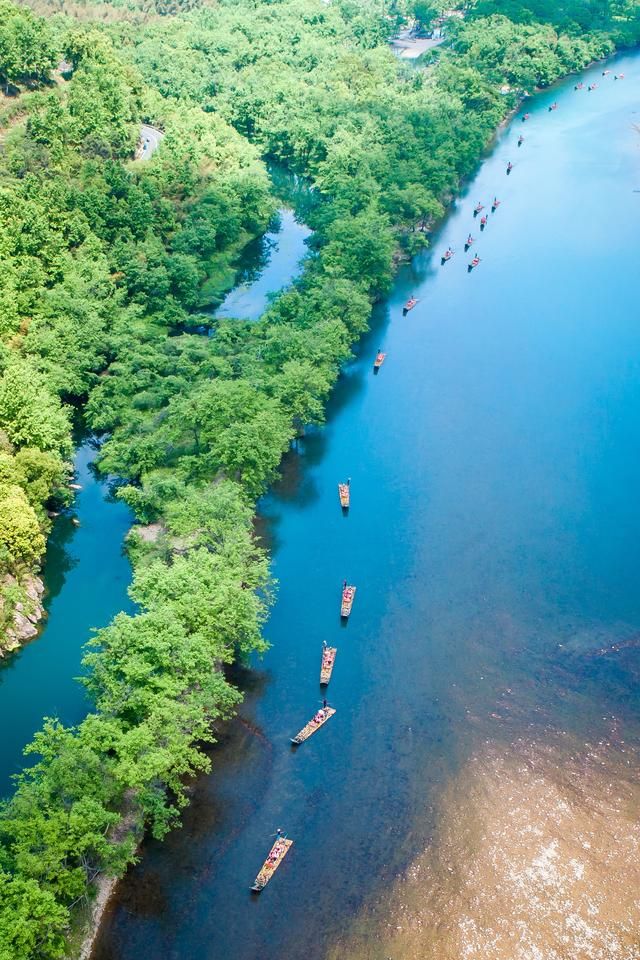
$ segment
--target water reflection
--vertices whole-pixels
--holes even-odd
[[[278,220],[270,231],[246,245],[238,264],[237,283],[215,311],[214,318],[240,318],[244,320],[257,320],[266,309],[272,297],[291,283],[301,270],[301,262],[308,252],[306,241],[311,233],[310,229],[298,220],[293,210],[284,207],[279,213]]]
[[[89,706],[84,690],[76,679],[81,670],[82,647],[90,638],[92,629],[105,626],[119,609],[133,609],[126,592],[130,579],[130,566],[123,550],[124,537],[132,522],[129,509],[111,496],[108,481],[100,478],[93,466],[97,446],[86,437],[78,448],[75,461],[76,479],[80,488],[70,509],[55,520],[49,541],[43,569],[46,617],[41,634],[6,660],[0,668],[0,727],[3,733],[0,743],[0,792],[7,793],[11,787],[11,777],[22,765],[22,751],[41,724],[44,716],[58,716],[64,723],[73,724],[83,717]]]

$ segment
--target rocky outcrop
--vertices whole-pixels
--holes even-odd
[[[0,582],[0,657],[18,648],[38,634],[37,625],[44,614],[42,599],[44,591],[44,585],[41,579],[32,573],[19,580],[7,573]]]

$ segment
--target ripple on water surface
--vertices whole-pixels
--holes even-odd
[[[554,744],[520,740],[507,751],[492,743],[472,757],[441,798],[438,832],[433,844],[418,857],[396,885],[390,901],[384,904],[384,919],[373,942],[366,933],[332,949],[331,960],[371,960],[375,957],[408,960],[552,960],[636,960],[639,954],[638,921],[640,914],[640,826],[637,819],[640,788],[636,777],[638,754],[615,739],[572,748],[559,737]]]

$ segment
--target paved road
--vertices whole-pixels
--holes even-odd
[[[145,160],[150,159],[164,137],[164,133],[156,128],[146,124],[142,124],[140,138],[136,152],[136,159]]]

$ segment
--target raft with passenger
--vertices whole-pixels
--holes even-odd
[[[481,261],[481,257],[480,259],[476,254],[468,266],[468,272],[470,272],[478,266]]]
[[[296,746],[306,741],[326,723],[336,712],[335,708],[328,706],[323,706],[314,716],[299,732],[295,737],[291,738],[291,743]]]
[[[341,600],[341,618],[348,618],[351,612],[356,592],[356,586],[347,584],[344,580],[342,591]]]
[[[449,260],[453,257],[454,253],[453,249],[450,246],[441,257],[441,264],[443,265]]]
[[[323,650],[320,674],[320,685],[325,686],[329,684],[334,666],[337,653],[337,647],[331,647],[324,645]]]
[[[348,510],[350,506],[350,478],[344,483],[338,483],[338,488],[340,504],[343,510]]]
[[[376,372],[382,365],[386,357],[386,353],[382,352],[383,351],[378,351],[373,365]]]
[[[252,892],[260,893],[270,880],[293,844],[293,841],[289,839],[284,835],[279,830],[275,841],[268,855],[251,888]]]
[[[482,203],[478,203],[474,209],[474,217],[475,217],[484,209],[484,205]]]
[[[412,296],[405,304],[403,308],[403,313],[405,314],[415,307],[418,301],[418,299]]]

